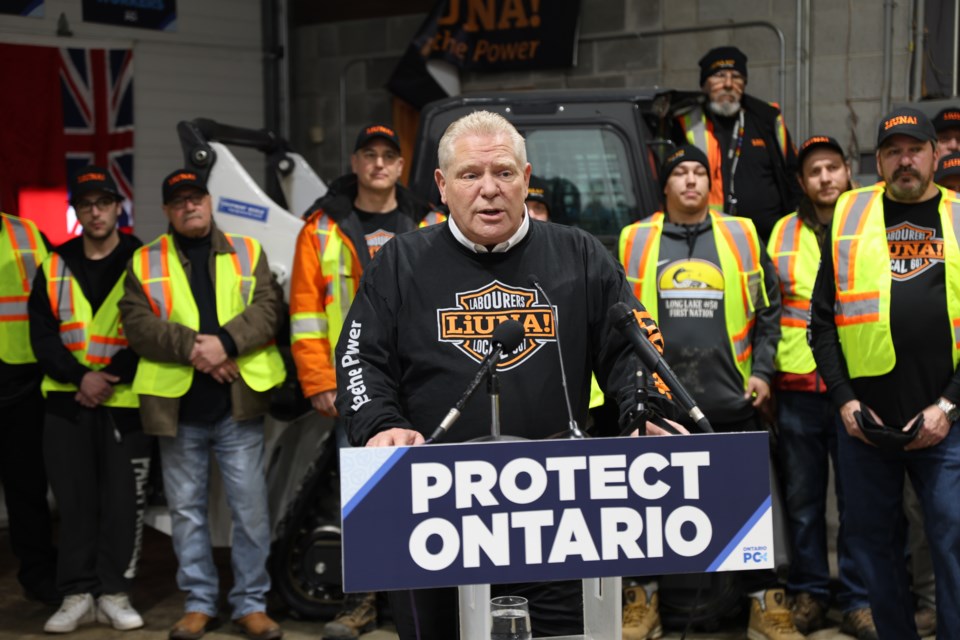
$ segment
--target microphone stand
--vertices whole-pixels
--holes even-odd
[[[499,378],[494,364],[491,364],[489,371],[487,382],[487,390],[489,395],[491,415],[491,439],[496,440],[501,439],[500,391]]]

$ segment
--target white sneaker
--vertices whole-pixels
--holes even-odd
[[[44,626],[44,631],[50,633],[68,633],[73,631],[81,624],[93,623],[96,619],[95,604],[91,593],[69,595],[65,597],[58,611],[48,619]]]
[[[103,624],[110,624],[115,630],[132,630],[144,626],[144,621],[137,611],[131,606],[128,596],[124,592],[114,594],[103,594],[98,600],[96,615],[97,621]]]

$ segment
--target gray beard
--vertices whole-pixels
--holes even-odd
[[[708,105],[709,108],[712,113],[725,117],[731,117],[736,115],[741,109],[741,105],[739,101],[733,102],[716,102],[710,101]]]

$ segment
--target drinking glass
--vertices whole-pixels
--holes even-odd
[[[532,640],[531,626],[527,599],[520,596],[501,596],[491,599],[491,615],[492,619],[491,632],[491,640]]]

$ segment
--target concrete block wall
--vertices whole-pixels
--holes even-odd
[[[708,48],[734,43],[747,53],[749,60],[748,93],[770,101],[779,101],[780,82],[784,87],[783,107],[788,127],[796,139],[805,132],[796,131],[798,110],[796,84],[797,0],[582,0],[577,64],[574,68],[516,73],[463,73],[460,78],[463,93],[526,89],[659,86],[693,89],[699,80],[698,60]],[[358,128],[371,119],[390,118],[390,96],[382,86],[425,16],[417,15],[292,28],[292,142],[326,180],[335,177],[345,165],[340,147],[339,82],[346,68],[348,145]],[[881,105],[883,47],[883,3],[876,0],[809,0],[810,49],[809,134],[834,135],[853,155],[872,152]],[[907,100],[910,47],[911,2],[893,4],[893,72],[891,106]],[[783,32],[786,64],[782,74],[779,65],[779,42],[774,30],[757,27],[728,29],[681,35],[609,38],[609,34],[734,24],[749,21],[767,21]],[[310,131],[323,133],[321,142],[310,142]]]

